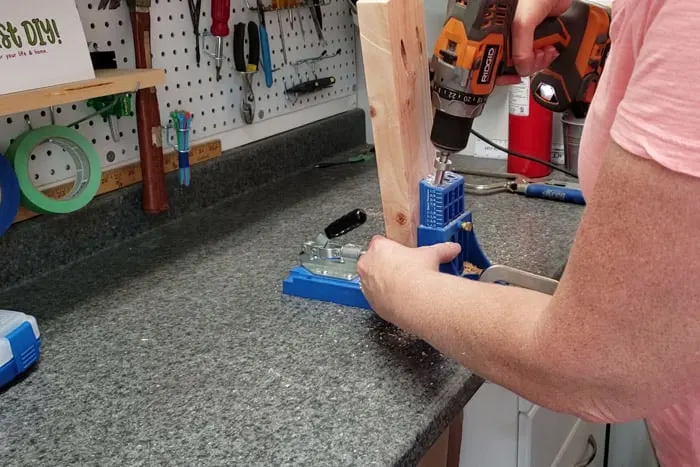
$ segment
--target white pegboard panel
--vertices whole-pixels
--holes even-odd
[[[256,120],[253,126],[261,126],[265,131],[254,131],[258,139],[288,129],[275,126],[275,117],[296,113],[313,113],[311,107],[341,99],[351,103],[356,92],[357,68],[355,61],[355,31],[347,0],[326,0],[330,3],[322,7],[324,32],[327,46],[323,46],[317,36],[309,8],[294,9],[294,28],[290,27],[288,9],[280,12],[287,50],[288,64],[284,65],[277,12],[265,12],[273,65],[273,86],[267,89],[262,70],[255,75],[253,84],[256,97]],[[230,141],[226,134],[246,126],[240,115],[242,83],[233,67],[233,26],[238,22],[258,21],[258,12],[247,8],[244,0],[231,0],[230,34],[225,43],[225,58],[221,81],[216,82],[214,60],[206,54],[215,41],[210,37],[204,39],[200,67],[196,64],[194,35],[187,0],[153,0],[151,15],[153,67],[166,70],[167,85],[157,88],[162,124],[167,125],[171,110],[182,109],[194,113],[192,141],[216,137]],[[117,10],[97,10],[98,0],[76,0],[87,38],[92,50],[115,50],[119,68],[135,68],[131,25],[125,0]],[[136,117],[119,119],[119,141],[114,141],[107,121],[100,116],[79,124],[78,130],[94,143],[101,158],[103,170],[139,161]],[[47,145],[36,150],[30,166],[37,187],[48,187],[71,179],[74,175],[70,159],[55,147]],[[335,76],[337,83],[332,87],[295,100],[286,98],[285,88],[313,78],[315,73],[317,77]],[[5,151],[13,139],[28,129],[24,114],[2,118],[0,129],[0,151]],[[94,112],[83,101],[54,108],[53,119],[57,124],[65,125],[78,120]],[[26,113],[34,128],[51,124],[52,118],[49,108]],[[200,32],[205,33],[210,26],[211,0],[202,0]],[[292,62],[318,56],[325,52],[331,56],[339,50],[338,55],[312,65],[291,66]],[[300,16],[305,34],[303,38],[299,21]]]

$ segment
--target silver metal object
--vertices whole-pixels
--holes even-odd
[[[366,251],[358,245],[350,244],[343,245],[331,242],[324,234],[319,234],[314,240],[304,243],[301,258],[301,265],[311,272],[318,275],[348,280],[355,280],[358,276],[357,267],[357,263],[359,259]]]
[[[578,160],[579,150],[585,119],[581,118],[577,118],[569,111],[563,113],[561,117],[564,142],[565,165],[566,169],[574,172],[578,171]]]
[[[214,59],[216,68],[216,78],[218,82],[222,79],[221,70],[223,66],[224,58],[224,37],[215,36],[208,31],[204,31],[204,32],[200,34],[200,42],[202,51],[208,56]],[[208,51],[206,47],[204,42],[206,37],[214,37],[216,40],[216,53],[212,53]]]
[[[310,65],[314,65],[315,63],[335,57],[341,54],[342,50],[339,48],[334,54],[330,55],[327,54],[327,51],[324,51],[320,56],[312,57],[305,59],[298,60],[289,64],[295,67],[305,64]]]
[[[484,271],[481,275],[479,280],[482,282],[496,283],[501,282],[511,285],[543,293],[550,295],[554,294],[558,286],[559,282],[553,279],[538,275],[511,267],[502,265],[493,265]]]
[[[554,180],[549,180],[542,178],[532,179],[528,179],[520,175],[500,172],[469,170],[452,170],[461,174],[500,179],[507,180],[488,184],[469,184],[465,183],[465,193],[481,195],[489,195],[506,192],[512,193],[525,194],[529,185],[545,185],[558,188],[566,188],[574,190],[581,190],[579,183]]]
[[[277,18],[278,22],[280,39],[281,39],[282,51],[285,65],[288,63],[287,50],[286,46],[285,35],[282,24],[280,10],[277,10]],[[291,11],[290,9],[290,13],[291,15]]]
[[[442,151],[439,151],[436,157],[434,166],[435,172],[433,180],[433,184],[437,186],[441,185],[443,182],[445,173],[451,164],[449,159],[450,153]]]
[[[319,39],[325,48],[328,44],[324,36],[322,27],[314,6],[314,1],[306,3],[312,5],[308,8],[310,8],[311,14],[317,34]],[[318,5],[318,3],[315,4]]]
[[[255,116],[255,100],[254,89],[252,83],[252,77],[257,72],[238,72],[243,82],[244,91],[241,100],[241,115],[245,123],[249,124],[253,123]]]
[[[301,15],[301,13],[297,10],[296,12],[298,19],[302,36],[302,38],[305,42],[305,29],[303,25],[303,21]]]
[[[118,120],[117,116],[113,115],[109,115],[109,126],[113,141],[118,142],[120,139],[120,132]]]

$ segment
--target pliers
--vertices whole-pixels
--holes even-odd
[[[241,102],[241,116],[247,124],[251,124],[254,120],[255,116],[255,98],[252,77],[258,70],[260,56],[259,29],[255,22],[250,21],[247,26],[249,46],[248,58],[247,63],[245,53],[246,25],[241,22],[237,23],[234,27],[234,62],[236,70],[242,78],[244,86],[244,90]]]
[[[465,184],[465,192],[470,194],[485,195],[507,192],[520,194],[529,197],[546,199],[582,205],[586,204],[579,184],[561,181],[539,179],[531,180],[519,175],[507,173],[470,170],[453,170],[454,172],[469,175],[502,179],[507,181],[488,184]]]

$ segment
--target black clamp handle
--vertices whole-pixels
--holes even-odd
[[[366,213],[360,209],[354,209],[354,210],[337,219],[327,226],[324,231],[325,234],[328,239],[336,238],[346,234],[359,227],[365,223],[367,219]]]

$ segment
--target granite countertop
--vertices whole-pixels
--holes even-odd
[[[371,312],[280,295],[283,278],[296,263],[301,243],[317,234],[328,222],[358,206],[368,212],[368,224],[346,236],[348,241],[363,243],[383,229],[376,172],[372,164],[310,170],[183,218],[64,269],[0,294],[0,306],[36,315],[43,336],[42,359],[36,370],[0,394],[0,457],[4,465],[391,465],[415,463],[481,385],[482,380],[421,342],[384,323]],[[551,276],[564,263],[582,210],[577,206],[502,194],[468,199],[480,241],[490,260]],[[490,162],[470,163],[486,169]]]

